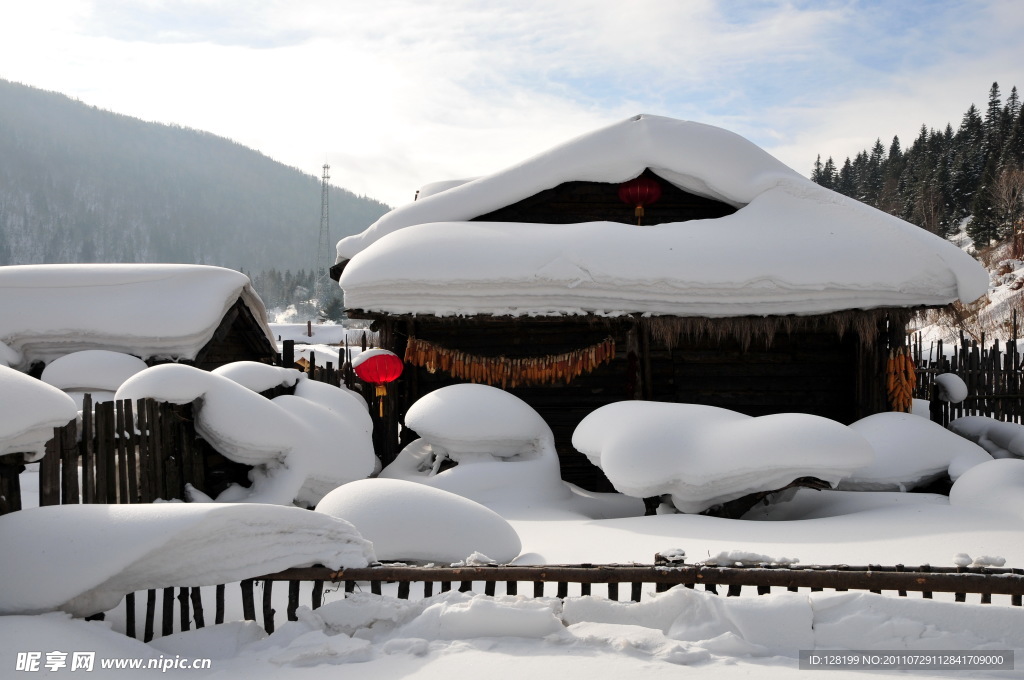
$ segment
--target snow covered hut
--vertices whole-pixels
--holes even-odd
[[[924,230],[810,182],[750,142],[730,132],[698,123],[641,115],[579,137],[495,174],[458,184],[391,211],[360,234],[340,240],[333,275],[340,278],[349,316],[374,320],[384,346],[406,358],[407,370],[397,390],[389,390],[383,459],[389,462],[404,411],[421,395],[454,381],[486,382],[507,388],[535,408],[554,430],[566,479],[590,485],[593,472],[569,443],[573,429],[586,414],[609,402],[634,399],[707,404],[754,415],[784,412],[812,413],[846,423],[886,409],[884,359],[890,346],[902,344],[906,322],[914,310],[974,300],[986,292],[987,272],[967,254]]]
[[[218,267],[182,264],[50,264],[0,267],[0,359],[9,366],[38,375],[44,365],[73,352],[98,349],[134,355],[152,365],[169,361],[185,363],[209,370],[229,362],[243,360],[271,362],[278,350],[263,305],[244,273]]]

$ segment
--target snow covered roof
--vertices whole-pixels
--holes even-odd
[[[891,306],[943,305],[955,300],[972,301],[985,293],[989,280],[983,267],[951,244],[911,224],[812,183],[742,137],[717,127],[643,114],[577,138],[505,170],[444,190],[389,212],[366,230],[337,243],[338,262],[350,259],[340,279],[349,308],[384,312],[450,315],[486,314],[537,315],[642,313],[660,315],[719,317],[780,314],[813,314]],[[731,205],[738,211],[725,217],[639,227],[622,223],[534,224],[469,221],[568,181],[622,183],[649,169],[679,189]]]
[[[265,332],[271,347],[276,347],[263,304],[244,274],[220,267],[180,264],[59,264],[0,267],[0,341],[20,356],[20,361],[10,362],[13,367],[24,369],[37,360],[48,362],[72,352],[95,349],[123,352],[145,359],[161,357],[192,360],[211,339],[228,310],[240,299]]]

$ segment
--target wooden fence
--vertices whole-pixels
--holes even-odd
[[[628,601],[640,602],[645,584],[652,585],[657,593],[678,585],[693,589],[699,584],[706,591],[733,597],[753,593],[764,595],[777,588],[796,593],[799,589],[848,591],[893,592],[902,597],[916,591],[929,600],[936,593],[951,593],[955,602],[966,602],[967,594],[980,594],[980,604],[992,604],[992,595],[1008,595],[1011,606],[1021,606],[1024,593],[1024,569],[915,567],[893,566],[804,566],[796,567],[761,565],[725,567],[668,563],[656,558],[656,565],[588,565],[429,567],[390,565],[335,571],[322,567],[296,568],[240,582],[243,619],[261,622],[269,634],[275,630],[273,583],[288,583],[286,620],[296,621],[303,583],[311,585],[309,605],[314,610],[323,604],[325,583],[338,584],[338,590],[346,595],[364,587],[374,594],[382,594],[384,584],[395,584],[397,597],[405,600],[413,596],[412,585],[417,583],[424,598],[454,589],[496,595],[501,584],[501,594],[565,598],[572,594],[601,595],[592,586],[603,585],[604,596],[616,601],[628,594]],[[161,635],[205,626],[205,615],[200,588],[163,588],[161,599]],[[158,590],[147,591],[142,636],[147,642],[155,636]],[[136,594],[126,596],[125,629],[129,636],[138,637]],[[216,586],[214,623],[224,623],[226,585]],[[257,617],[256,582],[262,582],[261,615]],[[522,582],[529,586],[520,590]]]
[[[56,429],[40,463],[39,505],[87,503],[146,503],[158,499],[184,498],[186,483],[214,497],[232,482],[247,485],[246,466],[231,462],[219,455],[195,433],[191,404],[177,405],[147,400],[102,402],[94,405],[87,393],[83,406],[81,420]],[[21,509],[20,474],[24,469],[20,453],[0,457],[0,514]],[[357,380],[348,361],[336,369],[330,361],[323,367],[316,366],[316,356],[311,351],[307,373],[310,379],[361,390],[369,401],[373,390]],[[278,365],[294,367],[294,341],[286,340]],[[292,392],[287,387],[262,393],[269,398]],[[362,333],[361,344],[351,348],[367,349],[368,334]],[[343,357],[350,351],[346,344]]]
[[[980,341],[968,340],[961,334],[960,341],[951,348],[940,341],[925,345],[919,335],[911,340],[911,348],[917,370],[918,383],[915,392],[916,398],[932,400],[932,419],[945,426],[953,419],[967,415],[981,415],[1007,422],[1024,423],[1024,385],[1022,379],[1022,357],[1016,341],[1002,343],[995,339],[988,346],[984,337]],[[969,397],[958,405],[937,400],[934,389],[935,378],[942,373],[954,373],[966,382]]]
[[[55,436],[47,445],[47,452],[40,462],[39,479],[39,505],[89,503],[148,503],[158,499],[184,498],[186,482],[204,491],[210,488],[210,475],[228,477],[209,465],[211,450],[195,433],[190,405],[176,405],[149,400],[104,402],[93,405],[86,394],[80,428],[76,421],[55,430]]]

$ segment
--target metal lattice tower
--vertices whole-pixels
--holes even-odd
[[[318,248],[316,258],[316,271],[315,295],[320,305],[325,304],[325,300],[329,278],[329,269],[333,262],[331,255],[329,219],[329,166],[326,162],[323,166],[322,180],[321,219]]]

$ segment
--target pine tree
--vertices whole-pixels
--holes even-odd
[[[832,157],[830,156],[827,160],[822,170],[822,180],[821,184],[827,188],[832,189],[835,187],[836,175],[836,168]]]
[[[845,196],[854,197],[856,192],[856,187],[852,165],[849,157],[847,157],[837,175],[835,190]]]
[[[950,167],[950,196],[953,215],[957,218],[964,218],[968,216],[978,186],[981,182],[985,165],[984,124],[976,107],[972,104],[964,115],[960,127],[952,139]]]
[[[818,154],[811,173],[810,178],[814,183],[821,185],[822,183],[822,176],[823,166],[820,154]]]

